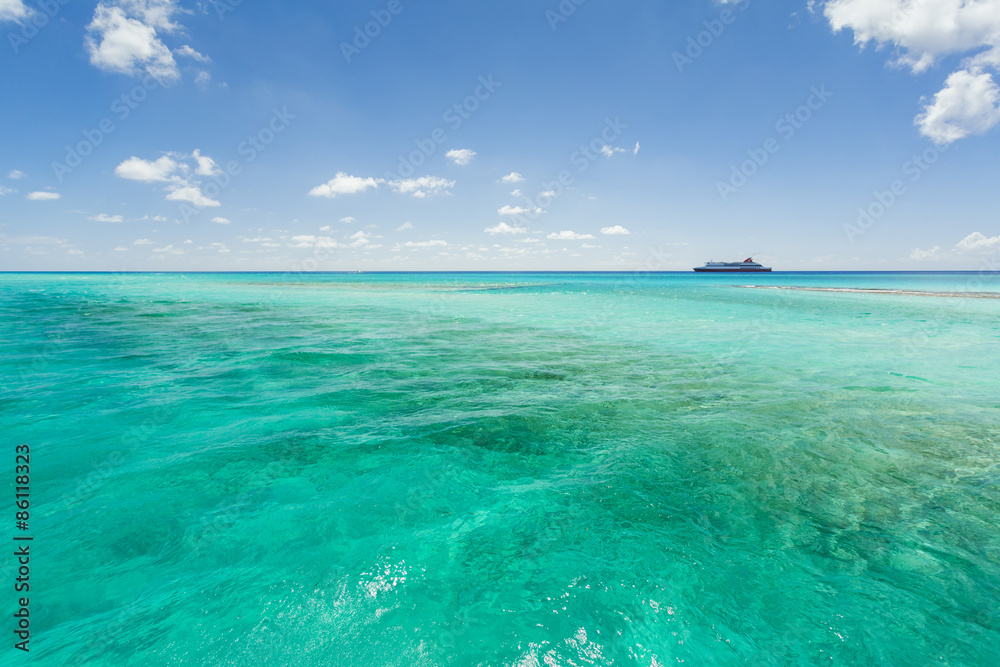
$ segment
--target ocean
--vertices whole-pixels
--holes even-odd
[[[7,641],[14,644],[19,596],[30,598],[30,653],[4,647],[1,664],[82,665],[550,666],[555,665],[1000,665],[1000,297],[1000,274],[483,274],[0,274],[1,400],[8,492],[8,552],[31,536],[30,593],[14,593],[18,565],[10,555],[0,565]],[[15,447],[30,449],[30,505],[24,527],[15,524]]]

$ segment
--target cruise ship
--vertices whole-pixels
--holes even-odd
[[[751,256],[742,262],[707,262],[703,267],[695,267],[693,270],[697,272],[737,272],[741,273],[754,272],[772,272],[771,267],[764,267],[759,263],[754,261]]]

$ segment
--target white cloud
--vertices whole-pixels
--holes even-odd
[[[220,253],[229,253],[230,251],[227,246],[223,243],[219,242],[214,242],[209,244],[211,249],[215,249]]]
[[[528,232],[526,228],[515,226],[511,226],[504,222],[501,222],[493,227],[489,227],[483,230],[491,235],[502,234],[515,234]]]
[[[182,166],[167,154],[154,161],[149,161],[133,156],[119,164],[115,169],[115,174],[121,178],[146,182],[165,181],[176,180],[174,174]]]
[[[109,215],[102,213],[95,216],[88,217],[88,220],[96,222],[119,223],[124,222],[123,216],[119,215]]]
[[[476,152],[469,149],[453,149],[446,152],[446,157],[452,160],[454,164],[461,166],[468,165],[477,154]]]
[[[914,249],[908,258],[915,261],[939,261],[947,259],[956,260],[961,260],[969,255],[984,254],[1000,250],[1000,234],[990,238],[978,231],[970,234],[956,243],[954,247],[948,250],[944,250],[939,246],[935,246],[929,250]]]
[[[359,230],[350,236],[349,238],[352,242],[348,247],[361,247],[370,246],[371,240],[371,235],[363,231]],[[379,246],[372,246],[370,247],[381,247]]]
[[[525,207],[505,205],[496,211],[501,215],[511,215],[516,216],[531,213],[539,214],[544,212],[543,210],[537,207],[530,209]]]
[[[396,192],[400,194],[410,194],[414,197],[421,198],[431,195],[440,194],[454,187],[456,181],[450,181],[443,178],[430,176],[424,176],[419,178],[399,180],[389,182],[390,187]]]
[[[607,157],[611,157],[617,153],[625,154],[630,153],[634,155],[638,153],[640,147],[638,141],[633,149],[627,149],[619,147],[614,147],[610,145],[605,145],[601,147],[601,153]]]
[[[210,58],[198,52],[188,45],[184,45],[174,51],[174,53],[180,56],[191,58],[199,62],[206,63],[212,62]]]
[[[563,240],[577,240],[594,239],[595,237],[589,234],[581,234],[568,230],[564,230],[557,233],[551,233],[546,237],[550,239]]]
[[[520,173],[516,172],[512,172],[507,175],[502,177],[502,182],[507,183],[516,183],[523,182],[525,179]]]
[[[943,257],[940,246],[936,246],[929,250],[914,249],[910,255],[910,260],[921,261],[936,261],[942,259]]]
[[[144,238],[137,240],[132,244],[136,246],[149,245],[156,243],[152,240]]]
[[[256,237],[252,238],[247,238],[241,239],[245,242],[257,243],[272,242],[272,239],[268,237]]]
[[[974,232],[957,243],[955,247],[959,252],[988,252],[1000,248],[1000,235],[992,237],[987,237],[980,232]]]
[[[27,195],[27,199],[39,201],[54,200],[60,199],[61,195],[55,192],[41,191],[35,191],[37,192],[32,192]]]
[[[402,225],[397,228],[396,227],[396,231],[403,231],[408,230],[413,228],[413,224],[411,222],[407,221]]]
[[[18,179],[22,178],[27,175],[19,170],[15,169],[8,173],[8,178],[13,179]],[[0,0],[1,3],[5,0]]]
[[[450,244],[442,240],[431,240],[429,241],[412,242],[412,241],[404,243],[403,246],[408,247],[415,248],[438,247],[446,247]]]
[[[199,71],[195,79],[195,83],[200,89],[205,89],[210,82],[212,77],[210,73],[206,71]]]
[[[601,233],[607,235],[629,235],[630,231],[626,228],[620,225],[615,225],[613,226],[605,227],[601,229]]]
[[[8,187],[2,186],[0,186],[0,196],[16,192],[17,190]]]
[[[188,163],[193,161],[195,175],[209,176],[219,173],[219,168],[213,160],[196,149],[190,155],[173,153],[165,154],[155,160],[146,160],[133,156],[119,164],[115,169],[115,173],[118,177],[147,183],[161,182],[170,183],[165,189],[168,193],[165,198],[170,201],[179,201],[188,202],[200,207],[209,207],[220,206],[220,202],[210,198],[202,192],[199,181],[189,177],[193,167]],[[156,216],[153,220],[164,221],[163,216]]]
[[[231,223],[231,220],[224,217],[219,216],[211,218],[211,222],[223,225],[227,225]]]
[[[934,95],[934,99],[914,121],[920,129],[921,133],[940,144],[950,143],[972,134],[982,134],[1000,122],[1000,90],[990,74],[975,68],[971,70],[959,70],[949,75],[943,89]]]
[[[356,222],[356,218],[352,216],[347,216],[340,219],[339,222],[347,224],[350,224]]]
[[[518,189],[514,189],[510,194],[511,196],[518,197],[522,196],[522,192],[519,188]]]
[[[15,21],[27,18],[28,11],[21,0],[0,0],[0,21]]]
[[[221,206],[220,202],[207,197],[202,193],[199,186],[187,184],[172,188],[165,198],[172,201],[185,201],[199,207],[210,207]]]
[[[179,249],[175,249],[171,243],[166,246],[152,249],[152,252],[156,253],[165,254],[181,254],[184,252]]]
[[[334,248],[341,247],[341,244],[333,238],[326,236],[304,235],[297,235],[290,238],[293,243],[290,247],[305,248],[313,247],[316,248]]]
[[[113,251],[116,252],[125,252],[129,250],[129,248],[124,246],[117,246],[119,247],[115,247]]]
[[[365,178],[349,175],[344,172],[337,172],[334,178],[323,184],[313,188],[308,194],[314,197],[334,198],[340,195],[361,193],[370,188],[377,189],[384,180],[372,178]]]
[[[915,72],[922,72],[932,66],[941,56],[989,47],[994,48],[1000,38],[1000,2],[996,0],[839,0],[831,0],[824,5],[824,13],[836,33],[847,27],[853,30],[856,44],[863,46],[871,42],[880,47],[889,44],[895,46],[899,54],[894,63],[910,67]]]
[[[982,133],[1000,122],[997,86],[987,69],[1000,70],[1000,0],[828,0],[823,6],[823,11],[835,33],[847,28],[853,31],[856,44],[862,47],[872,42],[879,47],[891,45],[896,54],[892,64],[910,68],[913,73],[924,72],[947,55],[971,54],[947,80],[945,86],[915,120],[922,134],[937,142],[948,143],[972,134]]]
[[[169,48],[160,39],[156,29],[170,33],[179,27],[169,19],[179,9],[173,0],[120,0],[120,5],[102,2],[97,5],[92,21],[87,27],[85,43],[92,64],[100,69],[132,75],[137,75],[146,72],[162,83],[171,82],[179,78],[179,71]]]
[[[197,163],[196,173],[205,176],[211,176],[221,172],[214,160],[210,157],[201,155],[199,150],[196,149],[193,153],[191,157],[195,159]]]

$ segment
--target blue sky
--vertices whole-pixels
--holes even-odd
[[[995,266],[1000,239],[995,190],[998,166],[1000,0],[777,1],[773,2],[550,0],[463,3],[379,0],[291,4],[162,0],[66,1],[0,0],[5,103],[0,108],[0,260],[5,270],[687,270],[709,259],[738,260],[751,254],[778,269],[980,269]]]

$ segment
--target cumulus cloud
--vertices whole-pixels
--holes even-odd
[[[518,172],[512,172],[507,175],[502,177],[501,181],[505,183],[510,183],[510,184],[522,182],[526,179]]]
[[[990,252],[1000,248],[1000,235],[992,237],[987,237],[980,232],[974,232],[957,243],[955,247],[959,252]]]
[[[153,240],[142,238],[143,239],[138,239],[132,244],[136,246],[151,245],[155,243]]]
[[[187,202],[200,207],[209,207],[220,206],[219,202],[207,196],[201,191],[201,182],[191,176],[192,169],[195,175],[212,176],[220,171],[213,159],[202,154],[196,149],[190,155],[173,153],[164,154],[156,160],[146,160],[133,156],[119,164],[115,169],[115,174],[121,178],[148,183],[163,182],[168,183],[166,200]]]
[[[97,5],[91,22],[87,27],[85,46],[89,55],[91,64],[103,70],[132,75],[147,73],[162,83],[169,83],[180,78],[177,65],[169,48],[163,43],[158,32],[169,33],[177,31],[180,27],[171,19],[180,9],[174,0],[117,0],[117,2],[101,2]]]
[[[133,156],[119,164],[115,169],[115,174],[121,178],[145,182],[166,181],[172,180],[181,165],[169,156],[165,155],[154,161],[149,161]]]
[[[327,182],[312,189],[308,194],[314,197],[334,198],[341,195],[356,194],[363,192],[368,189],[377,189],[384,180],[370,177],[366,178],[350,175],[344,172],[339,172]]]
[[[408,230],[413,228],[413,224],[411,222],[407,221],[396,229],[396,231],[403,231]]]
[[[296,235],[291,238],[292,243],[289,247],[304,248],[336,248],[341,246],[334,238],[326,236],[304,235]]]
[[[221,172],[214,160],[210,157],[201,155],[200,151],[196,149],[191,156],[197,163],[196,173],[205,176],[211,176]]]
[[[446,157],[450,159],[455,164],[461,166],[468,165],[477,154],[476,152],[469,149],[453,149],[446,152]]]
[[[484,231],[492,235],[501,234],[515,234],[528,232],[526,228],[515,226],[511,226],[504,222],[501,222],[493,227],[487,227]]]
[[[409,242],[404,243],[403,246],[407,247],[416,248],[439,247],[446,247],[450,244],[442,240],[429,240],[431,241]]]
[[[36,191],[28,194],[26,199],[38,201],[58,200],[61,196],[59,193],[46,191]]]
[[[443,178],[430,176],[424,176],[419,178],[398,180],[389,182],[390,187],[396,192],[400,194],[410,194],[415,197],[421,198],[431,195],[444,193],[454,187],[456,181],[450,181]]]
[[[170,190],[166,197],[167,200],[176,201],[187,202],[199,207],[215,207],[221,205],[219,201],[209,198],[202,193],[200,187],[196,185],[185,184]]]
[[[301,248],[354,248],[365,247],[376,248],[381,246],[375,245],[371,245],[371,235],[363,231],[359,230],[350,236],[348,242],[342,242],[330,236],[298,235],[292,237],[290,247]]]
[[[22,178],[27,175],[19,170],[15,169],[8,173],[8,178],[13,179],[18,179]],[[4,0],[0,0],[1,3]]]
[[[28,11],[21,0],[0,0],[0,21],[18,21],[28,17]]]
[[[915,73],[924,72],[947,55],[970,54],[948,78],[944,87],[914,120],[922,134],[939,143],[949,143],[969,135],[982,133],[1000,122],[998,90],[992,73],[1000,69],[1000,0],[829,0],[823,4],[823,12],[835,33],[847,28],[853,31],[856,44],[863,47],[871,42],[880,47],[891,45],[897,54],[892,64],[909,68]]]
[[[601,229],[601,233],[607,235],[629,235],[630,231],[626,228],[620,225],[615,225],[613,226],[605,227]]]
[[[349,247],[381,247],[379,246],[371,245],[372,235],[363,231],[359,230],[347,238],[350,240]]]
[[[0,196],[16,192],[16,190],[15,189],[3,186],[0,186]]]
[[[559,232],[553,232],[547,236],[548,239],[563,240],[581,240],[594,239],[595,237],[589,234],[581,234],[568,230],[564,230]]]
[[[116,223],[120,223],[124,221],[123,216],[119,215],[109,215],[102,213],[95,216],[88,217],[88,220],[96,222]]]
[[[125,252],[129,250],[130,249],[124,246],[117,246],[119,247],[115,247],[113,251],[116,252]]]
[[[929,250],[917,248],[912,251],[909,258],[916,261],[938,261],[946,259],[962,259],[977,255],[983,255],[1000,250],[1000,235],[989,237],[978,231],[970,234],[956,243],[954,247],[948,250],[944,250],[939,246],[935,246]]]
[[[971,70],[962,69],[950,74],[943,89],[934,95],[934,99],[914,121],[922,133],[937,143],[946,144],[973,134],[982,134],[1000,122],[1000,89],[990,74],[977,69]]]
[[[539,214],[544,212],[543,210],[537,207],[531,208],[516,206],[505,205],[496,211],[501,215],[510,215],[515,216],[524,215],[528,213],[532,213]]]
[[[231,220],[227,218],[219,216],[211,218],[211,222],[223,225],[227,225],[231,223]]]
[[[344,217],[339,220],[341,223],[350,224],[356,222],[356,218],[352,216],[348,216]]]

